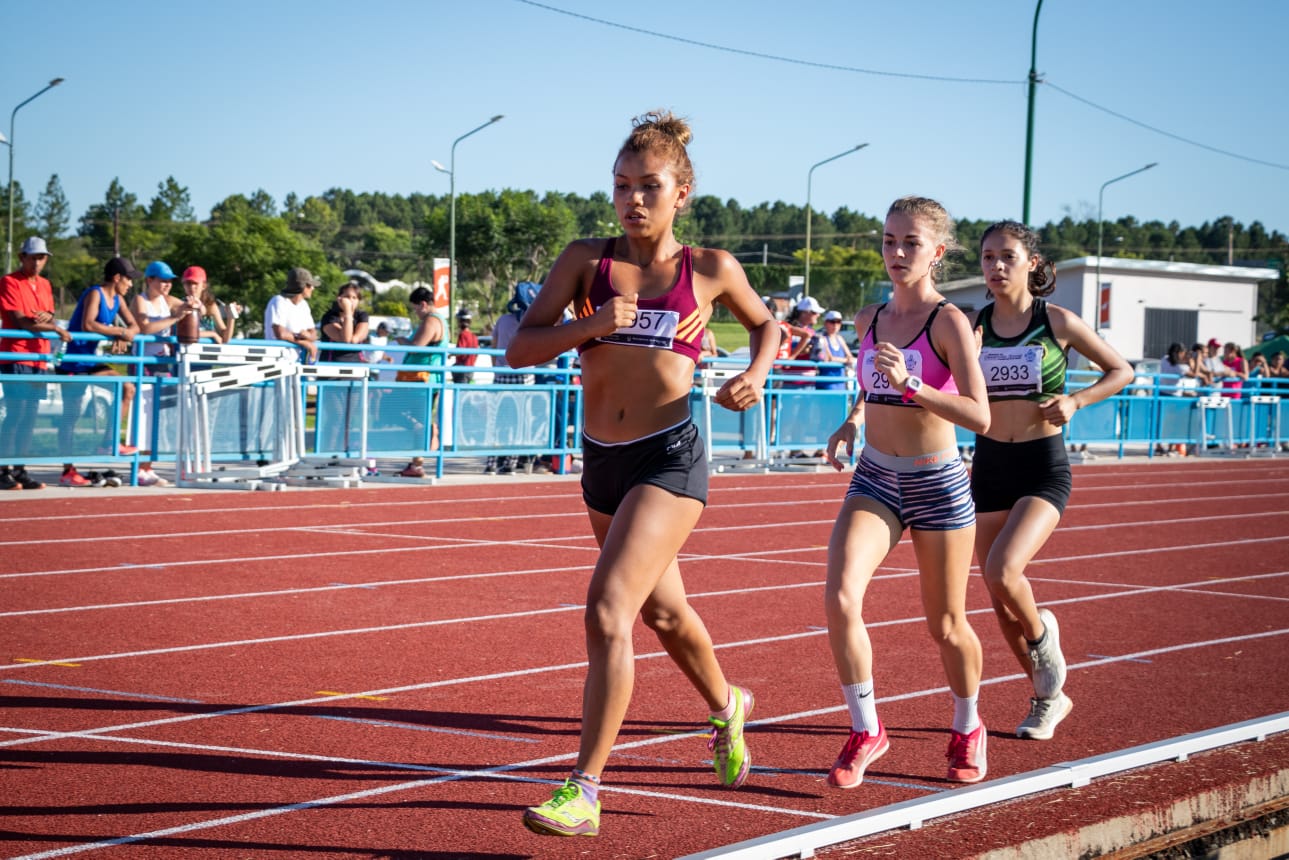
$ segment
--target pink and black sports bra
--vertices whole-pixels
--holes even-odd
[[[587,341],[578,347],[579,354],[603,343],[609,343],[655,349],[669,350],[689,358],[697,363],[701,354],[701,344],[704,327],[701,313],[694,295],[692,249],[683,245],[679,275],[674,285],[664,295],[653,298],[639,297],[637,318],[634,325],[620,328],[612,334]],[[619,294],[610,281],[616,237],[607,241],[588,295],[577,309],[578,318],[590,317],[604,304]]]
[[[935,349],[930,337],[930,331],[935,318],[947,301],[942,299],[932,311],[916,337],[906,346],[902,348],[910,375],[919,376],[925,385],[949,394],[957,394],[958,390],[948,365]],[[859,379],[864,392],[864,402],[922,408],[914,401],[906,401],[901,393],[892,387],[884,375],[873,368],[876,343],[876,325],[881,312],[887,306],[883,304],[876,311],[860,346],[861,369]]]

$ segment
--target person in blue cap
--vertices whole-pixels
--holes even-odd
[[[174,351],[172,342],[159,339],[172,337],[174,325],[192,313],[200,313],[200,303],[195,299],[191,301],[171,295],[172,284],[176,277],[170,266],[165,261],[154,261],[147,266],[144,273],[145,282],[144,289],[134,297],[133,306],[134,316],[138,323],[141,335],[152,335],[160,340],[143,344],[143,354],[159,362],[145,366],[145,372],[151,375],[165,376],[170,374],[171,364],[168,360]]]

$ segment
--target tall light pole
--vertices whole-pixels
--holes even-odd
[[[1022,215],[1022,222],[1028,225],[1030,221],[1030,199],[1032,168],[1033,131],[1034,123],[1036,87],[1039,79],[1036,67],[1037,35],[1038,22],[1043,0],[1038,0],[1034,15],[1032,34],[1031,59],[1028,80],[1028,99],[1027,122]]]
[[[823,160],[811,166],[808,172],[807,190],[806,225],[806,240],[805,271],[803,289],[803,296],[809,296],[812,218],[811,202],[812,178],[814,170],[820,166],[853,153],[866,147],[869,143],[862,143],[838,154]]]
[[[456,281],[455,248],[455,149],[461,141],[502,119],[504,115],[495,115],[486,122],[455,139],[451,146],[449,167],[445,169],[440,163],[434,161],[430,162],[435,169],[448,175],[450,182],[450,221],[449,282],[450,304],[455,304],[457,300]]]
[[[1101,261],[1103,241],[1104,225],[1102,217],[1103,207],[1103,196],[1106,187],[1110,185],[1155,167],[1159,163],[1153,162],[1142,167],[1106,181],[1101,185],[1098,198],[1098,232],[1097,257],[1095,271],[1095,305],[1094,330],[1099,332],[1101,315],[1100,309],[1101,295]]]
[[[62,83],[64,79],[60,77],[52,80],[41,90],[17,105],[12,111],[8,139],[9,152],[8,163],[9,172],[8,181],[8,225],[6,237],[6,246],[5,273],[12,270],[12,258],[14,207],[14,181],[13,177],[14,167],[14,125],[18,110],[52,88]]]

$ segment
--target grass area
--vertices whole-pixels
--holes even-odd
[[[714,334],[719,348],[732,352],[738,348],[749,346],[749,338],[748,333],[738,321],[725,322],[715,321],[709,323],[708,327]]]

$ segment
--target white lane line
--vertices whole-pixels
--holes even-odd
[[[0,665],[0,673],[60,663],[83,663],[272,643],[365,634],[515,618],[523,618],[565,612],[581,611],[584,607],[578,604],[563,604],[557,607],[493,614],[324,631],[240,640],[212,642],[145,650],[75,657],[53,658],[28,662]],[[1101,583],[1083,583],[1090,587],[1110,587],[1130,590],[1049,601],[1051,605],[1128,597],[1142,594],[1174,591],[1185,592],[1195,588],[1205,587],[1274,575],[1261,574],[1248,577],[1231,577],[1224,579],[1211,579],[1161,586],[1106,585]],[[821,587],[824,583],[816,581],[690,594],[690,599],[697,599],[800,588]],[[914,575],[910,573],[882,575],[876,579]],[[976,608],[967,614],[984,614],[993,610]]]
[[[242,535],[262,533],[316,533],[351,534],[350,529],[403,528],[420,525],[453,525],[492,522],[518,523],[523,521],[568,518],[584,519],[585,511],[580,509],[572,512],[490,514],[447,518],[421,517],[411,519],[374,521],[369,523],[354,523],[351,518],[334,524],[316,523],[298,525],[240,528],[236,531]],[[99,543],[126,541],[137,543],[178,539],[227,536],[229,529],[210,529],[197,531],[169,531],[162,533],[135,534],[125,533],[96,536],[94,540]],[[1207,516],[1154,521],[1161,524],[1178,522],[1241,519],[1257,516],[1285,515],[1283,511]],[[831,493],[827,499],[797,499],[775,502],[775,508],[808,505],[814,507],[827,502],[840,504],[841,498]],[[1211,502],[1264,500],[1289,496],[1289,493],[1262,493],[1229,497],[1205,497]],[[1112,502],[1078,506],[1078,510],[1122,507],[1126,505],[1160,505],[1159,499],[1132,502]],[[83,542],[86,538],[82,537],[43,538],[40,542],[42,546]],[[761,502],[721,503],[719,510],[736,510],[742,508],[765,508]],[[0,548],[12,546],[23,547],[30,545],[29,538],[9,541],[0,541]],[[775,523],[774,527],[833,522],[829,520],[809,520],[799,523]],[[748,527],[740,525],[729,527],[716,527],[708,530],[716,531]],[[343,510],[347,516],[354,508],[348,504]],[[401,534],[390,534],[388,538],[409,537]],[[335,505],[326,509],[334,513]],[[19,518],[11,522],[24,522]]]
[[[0,613],[0,617],[32,616],[72,612],[272,597],[382,586],[395,586],[563,572],[572,573],[592,569],[592,565],[510,571],[484,572],[437,577],[427,577],[345,584],[341,583],[300,588],[113,603],[9,611]],[[820,562],[813,560],[800,561],[784,558],[787,553],[815,553],[820,547],[758,550],[742,553],[714,555],[694,553],[682,555],[681,561],[688,564],[713,560],[731,560],[766,561],[782,565],[818,566]],[[1184,551],[1232,545],[1230,540],[1216,543],[1130,550],[1118,554],[1152,553],[1158,551]],[[1061,556],[1033,559],[1030,567],[1103,557],[1111,557],[1114,553],[1074,556]],[[176,562],[175,565],[221,564],[239,561],[262,561],[265,557],[257,559]],[[350,554],[368,554],[382,550],[357,550],[328,554],[332,557]],[[388,552],[431,551],[436,548],[417,547],[393,549]],[[19,574],[9,576],[58,575],[81,572],[73,571]],[[1254,541],[1289,541],[1287,536],[1258,539]],[[1122,524],[1128,527],[1147,525],[1147,521]],[[291,558],[312,558],[313,554],[302,554]],[[1080,526],[1061,529],[1069,532]],[[119,567],[103,568],[116,571]],[[566,549],[570,548],[562,545],[555,548]],[[1122,587],[1139,587],[1133,584]]]
[[[463,779],[488,777],[533,782],[552,782],[514,776],[506,772],[576,759],[576,753],[566,753],[480,771],[443,770],[441,776],[333,796],[169,828],[25,855],[13,860],[42,860],[246,822],[302,810],[313,809],[391,793],[408,791]],[[305,759],[312,761],[360,764],[364,766],[417,769],[413,766],[268,751],[262,751],[107,737],[95,731],[73,733],[52,733],[31,740],[45,740],[69,737],[148,745],[176,746],[191,750],[204,750]],[[827,820],[836,816],[826,814],[754,804],[739,803],[660,791],[646,791],[608,786],[605,791],[640,796]],[[1073,664],[1068,668],[1079,669],[1177,652],[1289,634],[1289,629],[1177,645]],[[751,726],[776,724],[844,711],[845,705],[750,721]],[[615,751],[701,737],[704,731],[657,737],[613,746]],[[944,694],[948,687],[940,687],[879,698],[880,703]],[[983,680],[982,685],[992,685],[1022,678],[1020,673]]]

